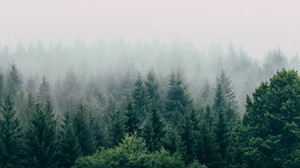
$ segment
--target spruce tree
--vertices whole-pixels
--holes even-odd
[[[135,82],[132,93],[133,103],[134,110],[135,110],[138,115],[140,120],[144,120],[147,115],[147,114],[149,107],[149,97],[146,86],[145,87],[144,81],[141,75],[139,73],[137,79]]]
[[[57,167],[58,162],[56,156],[57,158],[57,141],[56,122],[53,111],[51,101],[47,100],[46,104],[44,106],[38,102],[35,105],[35,111],[32,118],[28,129],[25,135],[25,148],[24,150],[25,154],[24,163],[24,167],[43,168],[53,168]]]
[[[184,114],[186,111],[190,106],[192,101],[191,100],[188,92],[187,87],[183,78],[183,76],[181,72],[177,71],[177,73],[172,73],[170,77],[169,83],[169,87],[167,93],[167,97],[165,107],[165,115],[166,120],[175,125],[178,125],[183,118]]]
[[[7,96],[11,96],[13,101],[19,91],[21,90],[22,81],[21,76],[15,64],[13,63],[10,67],[10,69],[7,76],[6,80],[6,84],[5,91],[7,92],[5,92]]]
[[[294,70],[284,70],[279,71],[271,78],[269,82],[263,82],[255,91],[252,95],[247,97],[246,112],[243,121],[243,133],[245,137],[244,157],[247,167],[272,167],[276,168],[283,167],[299,167],[300,127],[300,96],[300,78],[298,72]]]
[[[161,97],[159,90],[159,84],[157,80],[153,71],[149,71],[146,77],[145,83],[148,93],[150,101],[152,104],[158,107],[158,110],[162,110],[162,106]]]
[[[4,76],[0,71],[0,100],[2,103],[2,100],[4,92]],[[0,108],[2,104],[0,102]]]
[[[0,167],[7,168],[21,168],[21,164],[22,160],[21,158],[23,141],[22,140],[22,131],[20,125],[19,120],[16,116],[13,103],[10,97],[7,96],[4,101],[1,111],[0,120]]]
[[[165,125],[164,120],[160,112],[154,106],[151,108],[151,112],[145,121],[142,127],[142,135],[145,140],[149,151],[157,151],[161,148],[163,139],[165,136]]]
[[[110,114],[109,113],[109,117],[108,134],[111,147],[112,146],[114,146],[120,143],[123,137],[126,132],[126,117],[124,113],[119,108],[114,106],[111,110],[112,110]]]
[[[95,139],[91,125],[91,121],[89,117],[88,113],[84,106],[85,105],[80,104],[75,115],[73,119],[73,124],[75,131],[76,136],[77,136],[79,141],[79,145],[84,156],[89,155],[95,152],[96,148]]]
[[[221,84],[216,85],[216,91],[214,99],[214,103],[213,107],[215,112],[216,118],[214,131],[215,137],[214,144],[215,142],[214,161],[214,167],[222,167],[226,166],[228,158],[228,148],[230,140],[230,133],[228,124],[224,116],[225,116],[226,108],[226,104],[224,95],[224,91]]]
[[[46,103],[47,100],[50,99],[50,86],[48,81],[45,76],[43,76],[42,81],[39,87],[38,93],[38,97],[41,103],[44,103],[42,104]]]
[[[126,129],[128,133],[133,134],[133,133],[138,132],[138,130],[140,126],[140,120],[139,115],[138,115],[136,110],[134,110],[133,105],[133,103],[129,99],[126,109],[127,110],[126,113]]]
[[[58,155],[59,163],[59,167],[64,168],[71,168],[71,167],[75,161],[81,154],[81,149],[80,149],[78,137],[76,136],[73,124],[72,119],[69,112],[66,112],[64,115],[63,123],[62,124],[60,133],[59,138],[59,150]]]

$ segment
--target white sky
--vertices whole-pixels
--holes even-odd
[[[105,0],[0,0],[0,45],[8,44],[12,45],[19,41],[27,43],[31,43],[40,40],[44,42],[56,42],[60,40],[63,42],[69,42],[79,38],[89,43],[93,43],[99,38],[111,40],[119,37],[129,42],[133,42],[138,40],[147,41],[154,39],[169,43],[177,39],[184,41],[189,41],[193,43],[197,46],[207,46],[213,43],[218,43],[226,46],[230,42],[243,47],[249,55],[258,58],[264,55],[268,50],[278,46],[290,57],[295,55],[295,53],[300,51],[300,0]]]

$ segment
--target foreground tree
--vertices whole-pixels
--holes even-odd
[[[91,168],[95,167],[100,168],[114,168],[118,167],[129,168],[138,168],[142,167],[147,168],[159,167],[170,168],[184,168],[184,164],[179,155],[172,155],[167,151],[163,149],[158,152],[153,153],[149,153],[147,150],[145,141],[141,138],[139,138],[136,134],[132,135],[126,134],[124,138],[121,143],[117,146],[113,148],[107,149],[102,149],[94,155],[78,159],[75,164],[73,168]]]
[[[58,155],[59,161],[59,167],[66,168],[71,168],[71,167],[77,158],[81,155],[81,151],[78,138],[75,133],[75,130],[73,124],[72,119],[69,112],[66,112],[64,115],[62,126],[59,137],[60,141],[59,142],[59,151]]]
[[[0,115],[0,167],[7,168],[17,168],[21,167],[21,158],[22,150],[21,152],[22,144],[22,136],[20,124],[15,112],[14,107],[12,101],[10,97],[6,97],[3,104]]]
[[[24,167],[42,168],[53,168],[57,167],[57,162],[56,158],[57,154],[57,143],[56,124],[56,120],[55,120],[51,102],[48,99],[47,102],[44,106],[39,102],[35,104],[35,111],[32,118],[28,129],[25,135],[25,148],[24,153],[25,151]]]
[[[252,97],[247,97],[246,113],[243,122],[243,131],[245,136],[245,142],[244,155],[247,167],[261,167],[259,168],[272,167],[276,168],[283,167],[298,167],[300,163],[299,159],[300,135],[300,87],[300,78],[297,71],[283,69],[282,71],[278,71],[270,80],[269,82],[263,82],[255,91],[252,95]]]

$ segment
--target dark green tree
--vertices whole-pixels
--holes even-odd
[[[44,106],[38,102],[35,105],[35,111],[32,118],[28,129],[25,135],[25,147],[24,152],[25,156],[24,161],[24,167],[43,168],[53,168],[57,167],[58,161],[56,160],[57,154],[57,141],[56,122],[53,111],[51,101],[47,100],[46,104]]]
[[[150,102],[154,105],[158,107],[158,110],[162,110],[162,106],[161,97],[159,90],[159,84],[157,80],[153,71],[152,70],[148,72],[146,78],[145,83],[148,93],[150,100]]]
[[[160,112],[154,107],[152,107],[150,115],[147,118],[144,123],[142,127],[142,135],[145,140],[149,151],[157,151],[161,148],[163,139],[165,135],[165,125],[164,120]]]
[[[120,110],[119,109],[118,107],[114,107],[109,115],[109,122],[110,120],[108,127],[108,134],[111,147],[112,146],[114,146],[121,142],[122,139],[126,131],[126,118],[125,113]]]
[[[215,112],[216,117],[215,120],[214,135],[215,133],[214,143],[215,147],[214,156],[213,167],[222,167],[227,166],[228,156],[229,152],[228,150],[230,139],[230,132],[229,128],[228,123],[225,118],[226,106],[225,98],[224,95],[224,91],[221,84],[217,84],[216,89],[213,108]]]
[[[181,137],[183,144],[183,155],[186,162],[189,163],[195,159],[196,159],[197,155],[198,145],[198,143],[197,143],[200,137],[200,128],[199,124],[200,122],[199,117],[193,109],[190,109],[189,111],[184,114],[184,118],[182,123],[181,124],[180,131]]]
[[[96,151],[96,147],[95,136],[94,136],[91,124],[91,121],[89,117],[88,111],[86,110],[84,105],[80,104],[75,115],[74,116],[73,121],[73,125],[75,130],[75,134],[78,138],[79,142],[79,145],[84,156],[89,155],[95,152]]]
[[[138,114],[136,110],[134,109],[133,104],[131,101],[132,100],[128,100],[127,106],[126,109],[126,118],[127,116],[126,121],[126,129],[128,133],[132,134],[136,132],[138,132],[140,125],[140,119]]]
[[[169,124],[167,124],[166,127],[166,133],[164,138],[162,142],[164,148],[170,152],[172,154],[176,153],[181,154],[183,153],[183,143],[178,129],[173,126],[172,126]]]
[[[149,97],[146,86],[145,85],[144,81],[141,75],[139,73],[137,79],[135,82],[132,93],[133,103],[134,110],[135,110],[139,117],[139,118],[141,121],[144,120],[147,115],[149,107]]]
[[[75,131],[73,124],[72,119],[69,112],[64,113],[64,117],[63,122],[61,126],[61,130],[59,136],[59,150],[58,155],[59,163],[59,167],[64,168],[70,168],[78,157],[81,156],[81,149],[80,149],[78,137],[76,136]]]
[[[178,125],[183,118],[183,116],[186,111],[190,106],[192,101],[191,100],[184,80],[183,75],[181,72],[177,71],[177,73],[172,73],[170,77],[169,83],[169,87],[167,93],[165,108],[165,119],[175,125]]]
[[[23,141],[22,140],[22,131],[20,125],[19,120],[16,116],[13,103],[10,97],[6,97],[3,104],[0,115],[0,167],[3,168],[21,168],[21,164],[22,160],[21,158]]]
[[[272,167],[276,168],[283,167],[299,167],[300,123],[300,96],[300,78],[297,71],[293,70],[284,70],[279,71],[271,78],[269,82],[263,82],[255,91],[252,95],[252,97],[247,96],[246,113],[243,120],[243,130],[245,138],[244,157],[247,167]]]

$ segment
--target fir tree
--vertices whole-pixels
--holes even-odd
[[[76,136],[77,136],[79,141],[79,145],[81,149],[83,155],[89,155],[95,152],[96,148],[95,139],[91,125],[91,122],[89,118],[88,113],[85,108],[82,104],[80,104],[75,115],[73,120],[73,124],[75,131]]]
[[[183,75],[179,72],[175,73],[172,73],[170,79],[169,84],[169,88],[167,92],[167,98],[165,106],[165,118],[173,124],[176,125],[182,120],[185,112],[190,106],[191,104],[191,100],[189,94],[187,90],[187,87],[183,79]]]
[[[122,139],[126,131],[126,118],[125,113],[118,109],[118,107],[114,107],[111,112],[109,118],[108,134],[111,147],[112,146],[114,146],[121,142]]]
[[[48,81],[45,76],[43,76],[42,81],[39,87],[38,93],[38,97],[41,103],[44,103],[42,104],[46,103],[47,100],[50,99],[50,86]]]
[[[21,160],[22,149],[22,131],[20,125],[19,120],[16,116],[15,109],[14,111],[14,106],[10,97],[6,97],[4,101],[4,103],[1,110],[0,121],[0,167],[7,168],[17,168],[21,167],[21,163],[22,159]]]
[[[78,137],[76,136],[73,124],[72,119],[69,112],[66,112],[64,115],[63,124],[62,124],[60,133],[59,150],[58,156],[59,162],[59,167],[64,168],[71,168],[71,167],[76,159],[81,155],[81,149],[80,149]]]
[[[147,114],[149,107],[149,97],[146,86],[145,87],[144,81],[141,75],[139,74],[136,81],[135,82],[134,87],[132,92],[133,104],[134,109],[138,115],[140,120],[144,120]]]
[[[126,118],[127,116],[126,124],[126,128],[128,133],[132,134],[136,132],[138,132],[138,130],[140,126],[140,120],[136,110],[134,110],[132,102],[129,100],[126,108],[127,112],[126,110]]]
[[[44,106],[38,102],[35,105],[35,111],[32,118],[28,129],[25,135],[25,160],[24,167],[43,168],[53,168],[57,167],[58,160],[56,160],[57,152],[57,144],[56,123],[52,107],[50,100],[48,100]]]
[[[162,116],[160,112],[154,107],[153,106],[150,114],[145,121],[142,127],[142,135],[145,140],[149,151],[156,151],[160,149],[162,145],[163,138],[165,137],[165,124]]]
[[[153,71],[149,71],[146,77],[146,79],[145,83],[148,93],[150,101],[152,104],[158,107],[158,110],[162,110],[162,106],[161,97],[159,90],[159,84],[157,80]]]
[[[7,96],[11,96],[14,99],[19,91],[21,90],[22,81],[21,76],[15,64],[13,63],[10,67],[10,69],[8,73],[6,81],[6,85],[5,89],[6,93]]]

